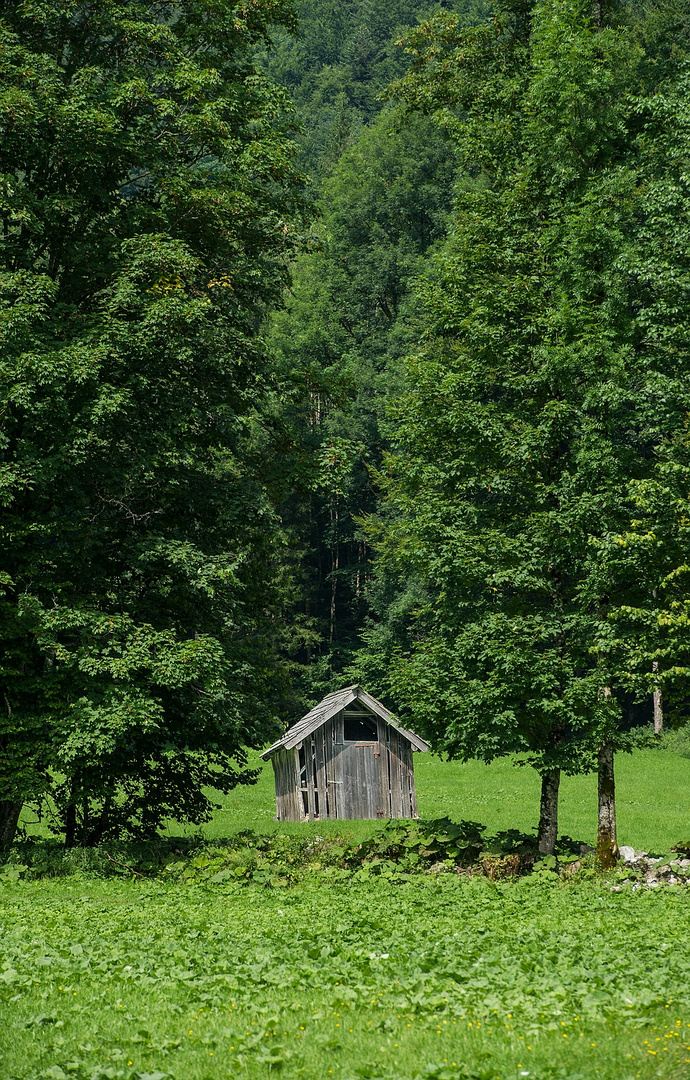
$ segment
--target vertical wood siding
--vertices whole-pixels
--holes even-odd
[[[272,757],[275,780],[276,798],[276,816],[279,821],[289,821],[300,820],[298,786],[298,770],[295,750],[288,751],[282,750]]]
[[[371,819],[418,817],[411,744],[381,718],[377,718],[377,740],[369,742],[345,742],[343,713],[339,712],[310,735],[294,750],[274,753],[272,760],[275,775],[277,819],[283,821],[338,819]]]

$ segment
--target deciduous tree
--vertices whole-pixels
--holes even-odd
[[[119,832],[150,833],[167,816],[198,822],[209,812],[205,784],[224,790],[251,779],[244,748],[262,743],[272,727],[282,679],[274,639],[276,519],[249,454],[247,432],[266,392],[267,364],[255,334],[268,306],[280,299],[303,213],[302,183],[292,164],[291,120],[284,96],[258,73],[251,57],[274,24],[294,25],[285,0],[149,2],[0,2],[0,305],[2,500],[0,826],[9,840],[21,802],[50,790],[68,843],[92,843]]]
[[[419,296],[427,326],[426,338],[407,364],[407,387],[397,408],[397,447],[383,474],[389,502],[371,531],[378,531],[383,573],[416,584],[416,605],[402,640],[391,642],[389,689],[444,752],[460,758],[521,754],[543,778],[538,846],[550,853],[556,837],[558,774],[600,769],[600,853],[603,861],[616,858],[612,752],[632,745],[622,722],[625,674],[602,643],[602,631],[626,598],[599,561],[598,542],[624,528],[634,510],[629,486],[647,479],[669,432],[681,430],[688,407],[688,353],[671,304],[673,277],[686,258],[655,215],[654,187],[684,206],[683,160],[663,95],[682,80],[682,40],[675,54],[667,45],[679,5],[658,5],[638,23],[622,5],[513,0],[495,5],[493,21],[469,33],[447,17],[422,26],[409,40],[415,65],[398,90],[411,106],[431,114],[452,134],[464,169],[476,182],[458,195],[448,238]],[[678,146],[676,157],[664,160],[660,147]]]

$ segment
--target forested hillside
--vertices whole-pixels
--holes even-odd
[[[381,466],[387,405],[400,390],[401,359],[412,346],[420,327],[415,325],[412,291],[431,251],[443,240],[458,174],[454,148],[445,131],[422,113],[403,110],[387,93],[388,87],[409,68],[411,58],[404,46],[404,34],[439,9],[439,5],[405,3],[339,5],[321,2],[298,5],[299,34],[281,35],[266,68],[292,95],[302,127],[300,158],[311,179],[317,209],[309,251],[296,262],[285,309],[271,319],[268,344],[280,381],[277,418],[294,458],[286,497],[278,499],[280,516],[288,530],[295,594],[285,615],[294,636],[288,648],[294,678],[305,703],[347,678],[370,606],[372,551],[362,521],[378,506],[374,471]],[[453,12],[460,25],[472,25],[486,18],[487,6],[474,0],[447,0],[440,7]]]
[[[490,7],[486,0],[390,0],[378,3],[368,0],[351,0],[345,4],[332,0],[297,0],[297,33],[275,31],[272,37],[273,49],[264,56],[266,69],[275,81],[286,88],[295,104],[302,128],[300,162],[316,184],[335,169],[343,152],[379,114],[389,85],[405,73],[411,61],[402,44],[405,34],[439,10],[458,13],[464,23],[482,22],[489,14]]]

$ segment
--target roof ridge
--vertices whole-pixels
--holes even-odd
[[[307,713],[287,729],[281,738],[260,755],[265,761],[280,748],[291,749],[342,709],[358,698],[378,715],[412,743],[414,748],[420,750],[429,749],[428,744],[414,733],[402,728],[393,715],[383,704],[365,691],[361,684],[357,683],[327,695]]]

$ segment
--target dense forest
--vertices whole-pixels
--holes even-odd
[[[245,750],[261,746],[329,691],[360,681],[444,754],[465,760],[519,754],[542,778],[539,847],[554,850],[560,773],[599,771],[600,858],[615,857],[614,755],[686,720],[690,653],[688,572],[690,415],[690,3],[686,0],[448,0],[438,3],[303,0],[144,2],[138,0],[15,4],[0,0],[0,370],[2,377],[0,579],[0,840],[11,843],[23,804],[37,806],[68,845],[150,835],[169,817],[200,823],[211,811],[210,792],[253,781]]]

